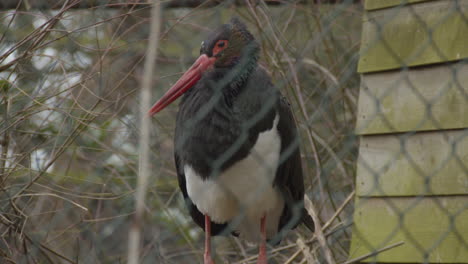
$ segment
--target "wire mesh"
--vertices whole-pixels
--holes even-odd
[[[366,261],[373,262],[396,262],[437,263],[457,262],[464,263],[468,261],[466,221],[468,172],[466,164],[466,117],[467,87],[465,77],[466,60],[463,56],[465,48],[457,49],[457,43],[467,35],[466,1],[432,1],[413,4],[380,4],[375,1],[369,1],[363,27],[360,69],[362,73],[357,131],[362,135],[357,172],[357,197],[353,235],[355,239],[349,254],[356,256],[365,253],[377,253]],[[396,245],[384,253],[378,250],[390,245]]]
[[[225,1],[217,5],[206,3],[196,7],[186,1],[163,1],[158,54],[153,80],[153,99],[159,98],[197,58],[201,43],[209,32],[235,16],[245,23],[260,46],[259,64],[269,75],[273,84],[288,100],[298,128],[298,137],[289,148],[300,147],[306,194],[305,206],[315,217],[318,230],[314,233],[301,226],[281,237],[281,244],[268,246],[269,263],[348,263],[362,261],[403,263],[436,262],[468,263],[468,130],[468,68],[467,63],[468,1],[368,1],[363,3],[356,1]],[[79,5],[41,6],[42,10],[30,10],[19,4],[16,9],[0,10],[0,84],[2,96],[1,114],[0,205],[0,258],[2,263],[127,263],[128,232],[135,209],[134,194],[137,185],[139,124],[139,89],[148,39],[150,6],[101,3],[91,6],[84,2]],[[173,142],[178,103],[174,103],[153,118],[150,146],[152,176],[148,181],[140,256],[141,263],[203,263],[204,232],[191,219],[179,189],[173,154],[179,147]],[[236,140],[225,148],[205,153],[203,148],[191,150],[204,160],[210,174],[216,176],[227,167],[226,162],[250,141],[250,132],[274,108],[278,98],[267,95],[235,132]],[[228,234],[235,229],[235,220],[221,236],[214,237],[216,263],[256,263],[258,247]],[[210,87],[211,98],[185,125],[186,131],[193,131],[213,111],[226,115],[220,105],[224,99],[223,88],[234,80],[238,72],[233,71]],[[267,166],[264,153],[251,153],[258,167]],[[287,151],[278,158],[282,161],[292,154]],[[259,195],[265,186],[258,186]]]

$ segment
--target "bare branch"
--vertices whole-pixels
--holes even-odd
[[[142,220],[144,213],[146,190],[148,179],[151,172],[149,159],[150,155],[149,143],[150,139],[150,117],[147,113],[150,106],[152,79],[156,62],[159,39],[160,26],[161,22],[160,1],[154,0],[154,4],[152,8],[151,17],[150,33],[147,54],[145,61],[142,89],[140,95],[140,126],[139,149],[139,169],[136,193],[135,195],[136,203],[136,209],[132,225],[129,232],[128,259],[128,264],[139,264],[139,260],[140,242],[141,238]]]
[[[67,1],[65,0],[33,0],[29,1],[13,0],[4,0],[0,2],[0,10],[13,9],[23,10],[36,9],[60,9],[62,5]],[[81,0],[73,6],[73,8],[80,9],[84,9],[100,7],[111,8],[126,8],[134,6],[141,7],[148,7],[149,5],[148,1],[138,0],[103,0],[99,1],[93,0]],[[226,1],[220,0],[172,0],[164,2],[163,6],[165,8],[184,8],[207,7],[212,7],[220,4],[245,5],[245,1],[239,0]],[[304,0],[295,1],[289,0],[266,0],[265,3],[269,5],[298,4],[306,5],[313,4],[336,4],[353,2],[354,3],[361,3],[363,0],[312,0],[308,1]]]

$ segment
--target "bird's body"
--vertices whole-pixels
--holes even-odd
[[[225,25],[214,31],[202,45],[201,56],[190,69],[151,110],[152,115],[184,93],[177,117],[175,136],[175,159],[179,184],[191,215],[195,222],[207,231],[207,236],[232,233],[250,241],[263,241],[263,248],[265,240],[279,241],[286,231],[294,227],[303,220],[308,220],[309,226],[311,222],[304,214],[303,203],[304,189],[297,131],[293,115],[286,100],[271,83],[268,75],[257,63],[259,47],[243,24],[234,19],[231,24]],[[205,256],[205,263],[213,263],[210,257]],[[261,263],[266,263],[266,254],[264,258]],[[209,251],[209,239],[207,246]]]
[[[250,241],[257,241],[260,237],[260,218],[267,213],[267,237],[271,238],[277,233],[279,221],[284,207],[284,200],[275,182],[275,173],[278,168],[281,149],[281,138],[278,128],[280,119],[278,107],[282,100],[278,92],[269,82],[266,73],[258,67],[247,80],[244,86],[248,92],[241,91],[234,97],[230,98],[231,94],[224,94],[211,104],[207,103],[213,96],[208,82],[212,80],[209,75],[202,79],[182,99],[178,116],[175,141],[182,143],[175,149],[180,186],[186,198],[191,200],[191,210],[197,210],[204,214],[208,214],[215,224],[224,224],[237,219],[238,223],[233,225],[231,230]],[[204,226],[203,221],[198,221],[199,226]],[[211,108],[208,112],[204,107]]]

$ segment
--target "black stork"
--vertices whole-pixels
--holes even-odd
[[[303,221],[313,232],[313,222],[303,207],[304,188],[297,129],[293,115],[287,101],[272,84],[268,75],[257,63],[260,49],[259,45],[243,23],[234,17],[229,24],[222,25],[211,33],[201,45],[200,56],[186,72],[148,112],[153,116],[179,97],[183,95],[177,116],[175,136],[175,161],[179,184],[192,218],[205,232],[205,245],[204,264],[212,264],[210,236],[230,233],[250,241],[260,242],[258,264],[267,264],[266,241],[278,242],[286,231],[295,227]]]

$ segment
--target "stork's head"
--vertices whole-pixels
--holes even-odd
[[[201,56],[205,55],[209,58],[214,58],[214,67],[233,67],[243,57],[249,58],[258,57],[258,46],[253,36],[247,29],[245,25],[236,18],[232,18],[229,24],[222,25],[212,32],[210,34],[201,44],[200,53]]]
[[[218,68],[233,68],[240,76],[244,72],[252,70],[252,65],[256,64],[259,52],[259,46],[252,35],[247,29],[245,25],[236,18],[232,18],[229,24],[224,24],[219,27],[210,33],[208,37],[201,43],[200,56],[195,62],[171,88],[167,91],[163,97],[156,102],[149,112],[150,116],[156,114],[196,84],[203,74],[208,71]]]

